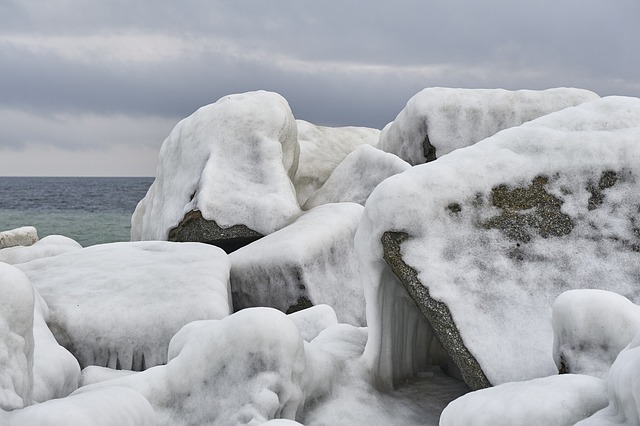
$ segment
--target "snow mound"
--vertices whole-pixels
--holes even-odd
[[[98,245],[18,265],[29,277],[50,308],[49,325],[57,340],[74,354],[82,366],[97,365],[133,370],[139,370],[166,362],[166,352],[171,337],[185,324],[194,320],[222,318],[230,313],[228,286],[229,263],[227,257],[220,248],[198,243],[140,242]]]
[[[53,256],[82,248],[82,246],[73,239],[59,235],[51,235],[43,238],[28,246],[20,246],[12,247],[0,250],[0,262],[12,264],[24,263],[33,260],[45,257]]]
[[[3,249],[18,246],[29,246],[38,241],[38,237],[36,228],[31,226],[27,226],[0,232],[0,249]]]
[[[322,304],[314,306],[289,314],[289,318],[295,323],[298,328],[302,338],[306,341],[310,341],[317,337],[322,331],[330,327],[338,324],[336,313],[329,305]]]
[[[300,212],[291,178],[296,174],[299,152],[295,120],[285,99],[274,93],[259,91],[227,96],[198,110],[194,114],[178,123],[162,145],[155,180],[133,214],[131,234],[132,240],[167,240],[170,231],[179,225],[188,212],[199,211],[205,220],[214,221],[221,228],[243,225],[265,236],[285,226],[298,216]]]
[[[323,204],[339,202],[353,202],[364,205],[370,194],[380,182],[391,176],[402,172],[410,168],[409,164],[392,154],[386,153],[368,145],[361,145],[351,153],[338,165],[322,187],[310,196],[302,208],[307,210]]]
[[[298,202],[302,206],[311,195],[323,185],[337,166],[344,160],[347,155],[363,144],[367,144],[373,146],[377,146],[380,130],[361,127],[343,127],[335,128],[331,127],[317,126],[303,120],[296,120],[298,132],[298,140],[300,148],[300,157],[298,169],[294,179]]]
[[[413,165],[421,164],[463,147],[469,146],[498,132],[559,110],[597,99],[598,95],[587,90],[568,88],[559,88],[540,91],[525,90],[511,91],[500,89],[475,89],[427,88],[412,97],[390,126],[383,130],[378,147],[382,150],[393,153]]]

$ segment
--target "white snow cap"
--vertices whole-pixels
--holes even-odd
[[[301,213],[291,179],[295,175],[298,165],[299,152],[296,123],[287,101],[276,93],[259,91],[225,96],[215,103],[203,107],[177,124],[162,146],[155,180],[144,199],[140,201],[132,217],[131,240],[166,240],[171,229],[177,226],[188,211],[199,210],[205,220],[214,220],[222,228],[240,224],[265,235],[285,226]]]
[[[83,247],[73,239],[59,235],[49,235],[28,246],[16,246],[0,250],[0,262],[14,264],[23,263],[40,258],[52,256],[74,250],[80,249]]]

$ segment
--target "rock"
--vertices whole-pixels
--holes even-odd
[[[274,93],[260,91],[223,97],[215,103],[201,108],[176,126],[163,144],[155,180],[144,199],[140,201],[132,217],[132,240],[204,241],[224,246],[227,250],[280,229],[294,220],[301,213],[291,180],[298,169],[299,149],[295,119],[285,99]]]
[[[370,194],[380,182],[389,177],[409,169],[410,165],[393,154],[386,153],[366,144],[358,147],[339,164],[321,188],[311,195],[303,206],[304,211],[323,204],[338,202],[353,202],[364,205]]]
[[[339,321],[357,325],[364,325],[365,305],[360,279],[360,271],[353,245],[353,237],[362,213],[362,206],[352,203],[339,203],[319,206],[302,215],[292,224],[230,254],[231,265],[231,283],[232,297],[235,310],[257,306],[269,306],[290,314],[317,304],[328,304],[334,309]]]
[[[82,249],[81,245],[72,239],[61,235],[49,235],[28,246],[17,246],[4,249],[0,251],[0,262],[14,264],[23,263],[40,258],[53,256],[75,250]]]
[[[38,237],[36,228],[31,226],[27,226],[1,232],[0,233],[0,249],[3,249],[18,246],[30,246],[38,241]]]
[[[299,165],[294,180],[298,202],[302,206],[311,195],[323,185],[337,166],[344,160],[346,156],[362,145],[377,146],[380,130],[361,127],[331,127],[317,126],[303,120],[296,120],[298,131],[298,140],[300,147],[300,156]]]
[[[379,149],[395,154],[412,165],[421,164],[433,160],[457,149],[469,146],[500,131],[562,109],[597,99],[598,95],[587,90],[568,88],[559,88],[540,91],[525,90],[511,91],[500,89],[474,89],[428,88],[423,90],[410,99],[405,107],[391,124],[385,128],[380,136]]]
[[[550,321],[552,301],[569,289],[591,288],[615,291],[635,302],[640,301],[637,278],[640,274],[640,194],[637,190],[640,172],[640,98],[610,97],[560,111],[499,133],[490,138],[385,180],[371,193],[355,238],[358,254],[365,266],[369,339],[364,356],[384,387],[415,373],[414,365],[429,362],[428,357],[437,358],[445,368],[453,362],[466,382],[472,389],[557,374],[552,355],[553,332]],[[419,316],[426,318],[426,325],[415,325]]]

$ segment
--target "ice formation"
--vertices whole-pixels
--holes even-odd
[[[353,238],[364,207],[354,203],[335,203],[317,207],[300,216],[294,223],[230,254],[231,266],[231,286],[234,309],[256,306],[270,306],[286,312],[292,312],[317,304],[329,304],[335,311],[339,321],[364,326],[365,316],[365,303],[360,277],[360,270],[353,244]]]
[[[231,309],[228,290],[229,261],[223,251],[216,247],[198,243],[139,242],[98,245],[18,265],[29,277],[50,308],[49,325],[57,340],[74,354],[82,366],[98,365],[116,368],[139,370],[166,362],[166,352],[171,337],[186,323],[196,320],[221,318],[229,314]]]
[[[81,245],[72,239],[61,235],[51,235],[43,238],[28,246],[16,246],[0,250],[0,262],[14,264],[23,263],[40,258],[53,256],[73,250],[82,249]]]
[[[559,88],[540,91],[527,90],[509,91],[501,89],[473,89],[427,88],[412,97],[390,126],[382,132],[378,146],[382,150],[393,153],[413,165],[421,164],[463,147],[469,146],[506,128],[513,127],[555,111],[597,99],[597,94],[586,90],[569,88]]]
[[[409,169],[410,165],[393,154],[386,153],[369,145],[362,145],[349,154],[336,168],[321,188],[311,195],[302,208],[306,210],[324,204],[338,202],[353,202],[364,205],[370,194],[380,182],[389,177]]]
[[[294,179],[298,202],[302,206],[312,194],[323,185],[337,166],[343,161],[345,157],[359,146],[365,144],[377,146],[380,130],[361,127],[343,127],[335,128],[331,127],[317,126],[303,120],[296,120],[298,132],[298,140],[300,148],[299,166]]]
[[[170,231],[179,225],[187,213],[198,211],[205,220],[213,221],[223,229],[241,224],[264,236],[283,227],[301,214],[291,179],[295,175],[298,165],[299,149],[296,124],[288,103],[278,94],[261,91],[223,97],[215,103],[201,108],[192,115],[178,123],[162,145],[156,177],[144,199],[140,201],[132,217],[131,240],[167,240]]]
[[[637,233],[640,196],[636,186],[640,178],[640,98],[610,97],[560,111],[499,133],[472,146],[464,148],[385,180],[369,197],[356,237],[356,248],[368,271],[370,284],[366,289],[369,336],[365,357],[382,382],[387,384],[409,374],[417,353],[409,346],[421,338],[410,325],[399,320],[403,314],[392,306],[406,287],[415,292],[413,299],[430,315],[431,326],[450,357],[458,357],[457,365],[470,386],[478,387],[557,374],[552,355],[553,335],[549,319],[553,300],[561,293],[572,288],[595,288],[613,290],[637,302],[640,298],[636,280],[640,270],[640,237]],[[395,261],[400,280],[385,265]],[[396,252],[389,251],[395,244],[381,244],[382,239],[395,241]],[[473,382],[468,375],[477,373]]]
[[[38,241],[37,228],[30,226],[23,227],[0,232],[0,249],[3,249],[18,246],[29,246]]]
[[[289,319],[293,321],[297,326],[303,340],[310,341],[317,337],[322,331],[330,327],[338,324],[338,320],[335,312],[329,305],[322,304],[288,314]]]

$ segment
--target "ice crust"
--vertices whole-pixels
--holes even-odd
[[[156,177],[147,194],[139,203],[132,217],[131,240],[167,240],[169,231],[178,225],[187,212],[196,210],[201,212],[204,219],[213,220],[223,229],[240,224],[264,235],[274,232],[294,220],[300,213],[292,180],[298,167],[299,149],[296,123],[287,101],[276,93],[260,91],[226,96],[213,104],[202,107],[189,117],[178,123],[161,147]]]
[[[17,246],[29,246],[38,241],[38,237],[36,228],[32,226],[26,226],[10,230],[0,232],[0,250]]]
[[[33,260],[45,257],[53,256],[82,248],[82,246],[73,239],[59,235],[51,235],[43,238],[28,246],[18,246],[7,248],[0,250],[0,262],[4,262],[10,264],[24,263]]]
[[[385,180],[370,196],[355,238],[357,251],[368,270],[367,313],[370,336],[365,356],[387,383],[408,359],[395,357],[388,346],[401,345],[410,338],[403,333],[395,340],[382,337],[398,334],[392,312],[385,311],[390,305],[384,298],[382,236],[385,231],[406,232],[410,237],[402,246],[402,259],[418,272],[418,279],[429,289],[431,296],[447,305],[467,347],[476,358],[492,384],[552,375],[558,372],[552,357],[551,303],[561,292],[574,288],[596,288],[614,290],[636,302],[640,297],[636,283],[640,265],[640,255],[634,248],[640,242],[633,230],[640,204],[637,182],[640,177],[640,98],[608,97],[557,112],[501,132],[474,145],[454,152]],[[520,188],[526,193],[536,178],[539,186],[561,202],[560,217],[568,216],[572,224],[569,234],[540,236],[532,225],[523,228],[529,240],[519,241],[488,225],[501,212],[490,195]],[[512,215],[532,213],[513,209]]]
[[[427,88],[412,97],[390,126],[383,129],[378,146],[382,150],[393,153],[414,166],[427,162],[424,144],[433,146],[435,150],[432,160],[460,148],[466,147],[495,134],[504,129],[516,126],[547,114],[569,107],[597,99],[598,95],[587,90],[570,88],[558,88],[539,91],[529,90],[508,91],[501,89],[475,89]]]
[[[82,366],[96,365],[133,370],[138,370],[167,362],[166,353],[170,338],[185,324],[193,320],[222,318],[231,312],[228,288],[229,261],[225,253],[217,247],[196,243],[138,242],[98,245],[18,265],[29,277],[50,308],[49,325],[57,340],[74,354]]]

